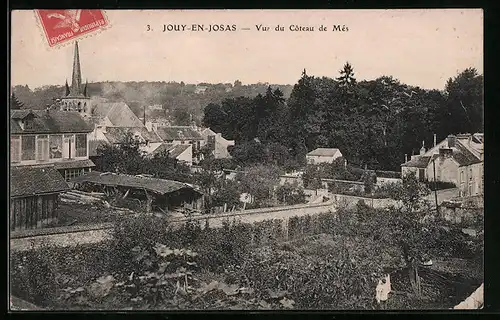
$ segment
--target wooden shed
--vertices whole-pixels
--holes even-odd
[[[117,193],[123,197],[135,198],[144,204],[147,212],[158,210],[163,212],[179,208],[201,209],[203,204],[203,193],[198,190],[192,185],[176,181],[142,176],[138,176],[123,174],[109,173],[111,172],[104,173],[93,171],[70,181],[74,188],[89,191],[96,191],[103,192],[109,195]]]
[[[57,218],[57,210],[60,192],[69,191],[69,187],[59,172],[52,166],[40,167],[20,166],[18,167],[11,167],[10,172],[10,231],[18,230],[39,228],[52,221]]]

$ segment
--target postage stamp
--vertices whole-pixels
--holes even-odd
[[[103,29],[109,26],[109,23],[103,11],[98,9],[88,10],[79,9],[77,10],[35,10],[49,45],[51,47],[77,39],[84,35],[86,35]]]

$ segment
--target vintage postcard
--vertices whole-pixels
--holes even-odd
[[[11,34],[10,151],[10,310],[354,310],[485,309],[483,286],[484,219],[483,10],[472,9],[352,10],[93,10],[13,10]]]

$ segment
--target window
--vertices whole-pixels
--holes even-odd
[[[36,159],[40,161],[47,161],[49,158],[49,145],[48,136],[46,135],[38,135],[36,141],[37,144],[36,149]]]
[[[58,159],[62,158],[62,135],[50,135],[49,138],[49,158],[52,159]]]
[[[77,134],[76,137],[76,157],[86,157],[87,155],[87,135],[85,134]]]
[[[32,130],[33,128],[33,120],[30,118],[28,118],[23,121],[24,126],[24,130]]]
[[[11,136],[11,144],[10,148],[11,154],[11,161],[14,162],[20,162],[21,158],[21,144],[20,146],[21,141],[19,140],[21,140],[19,136]]]
[[[22,156],[22,160],[35,160],[35,136],[22,136],[21,143]]]
[[[418,172],[419,178],[418,176],[420,182],[424,181],[425,175],[425,169],[419,169]]]
[[[77,168],[75,169],[68,169],[64,171],[64,176],[66,181],[68,181],[76,177],[83,175],[85,171],[84,172],[84,168]]]
[[[464,175],[464,171],[460,171],[460,182],[463,183],[465,182]]]
[[[469,171],[469,180],[472,180],[473,175],[472,172],[472,168],[470,168]]]
[[[63,158],[65,159],[69,159],[75,156],[75,140],[74,135],[64,135],[63,140]]]

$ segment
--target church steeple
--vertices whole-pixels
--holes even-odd
[[[81,113],[85,116],[90,115],[92,107],[90,99],[88,95],[87,81],[83,87],[82,81],[82,77],[80,63],[78,42],[75,42],[74,55],[71,84],[69,87],[67,79],[65,85],[65,91],[64,95],[61,100],[60,109],[62,111],[75,111]]]
[[[72,80],[71,87],[70,91],[71,95],[75,96],[82,95],[82,84],[81,69],[80,65],[79,52],[78,41],[75,41],[74,59],[73,64]]]

